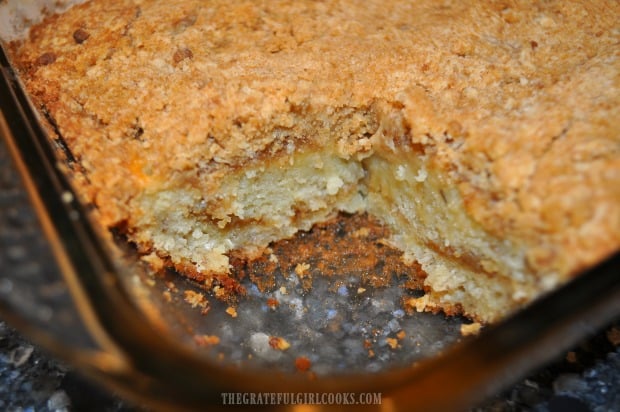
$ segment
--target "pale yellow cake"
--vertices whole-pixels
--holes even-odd
[[[50,18],[33,28],[27,40],[10,44],[11,55],[33,102],[66,143],[77,162],[73,172],[78,189],[103,226],[121,228],[145,253],[152,252],[180,268],[207,276],[228,274],[230,252],[256,256],[270,243],[332,217],[336,212],[367,212],[390,227],[392,244],[402,250],[406,260],[419,262],[427,274],[421,307],[457,310],[482,322],[494,322],[620,249],[620,1],[365,1],[113,1],[93,0]]]

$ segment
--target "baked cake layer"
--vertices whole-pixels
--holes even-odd
[[[132,207],[143,212],[132,217],[133,238],[169,257],[176,265],[193,266],[200,272],[226,273],[229,269],[229,262],[226,254],[232,250],[243,252],[249,257],[260,255],[265,247],[272,241],[293,236],[298,230],[308,230],[314,223],[323,221],[331,217],[339,210],[351,213],[365,210],[365,203],[358,186],[365,173],[360,163],[346,161],[334,154],[313,151],[312,153],[296,153],[232,171],[220,180],[217,191],[212,191],[212,197],[205,196],[206,188],[191,175],[180,178],[172,186],[142,193],[132,200]]]
[[[561,283],[620,248],[620,3],[614,1],[477,2],[473,1],[215,1],[92,0],[35,26],[26,40],[11,44],[11,53],[35,105],[49,117],[81,166],[75,170],[77,186],[104,226],[122,226],[143,249],[207,274],[227,271],[227,251],[242,250],[252,255],[272,240],[287,236],[341,210],[367,211],[390,226],[394,242],[409,259],[418,259],[427,273],[427,305],[461,306],[466,313],[482,321],[493,321]]]

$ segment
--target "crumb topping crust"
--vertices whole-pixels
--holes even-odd
[[[10,44],[13,57],[36,105],[51,116],[84,169],[86,197],[99,207],[103,223],[114,224],[128,219],[130,200],[139,193],[175,184],[177,176],[194,173],[198,179],[208,175],[215,191],[220,176],[257,158],[289,152],[297,147],[335,145],[344,158],[373,152],[376,141],[404,139],[423,148],[451,185],[458,186],[469,214],[491,234],[528,244],[528,262],[533,269],[574,272],[620,248],[620,3],[616,1],[479,2],[475,1],[268,1],[249,2],[175,0],[165,1],[89,1],[36,27],[26,41]],[[399,125],[396,137],[381,121],[396,114]],[[352,111],[360,115],[342,117]]]

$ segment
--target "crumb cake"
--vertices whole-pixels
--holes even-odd
[[[33,27],[28,38],[8,45],[23,83],[56,139],[68,148],[75,185],[104,227],[121,228],[143,253],[158,257],[187,272],[205,277],[228,277],[231,252],[252,259],[274,240],[287,238],[341,212],[370,214],[391,229],[390,243],[402,251],[406,262],[418,261],[426,273],[422,308],[461,312],[481,322],[494,322],[620,249],[620,3],[616,1],[346,1],[299,1],[95,0],[80,4]]]

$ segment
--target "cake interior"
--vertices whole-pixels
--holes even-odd
[[[339,127],[336,138],[325,139],[315,136],[305,146],[302,139],[288,150],[273,154],[257,156],[242,167],[229,167],[217,182],[216,191],[212,178],[196,178],[196,170],[180,174],[160,185],[154,185],[133,200],[133,209],[142,211],[129,226],[134,228],[132,236],[140,244],[145,244],[179,267],[205,273],[221,274],[230,271],[230,252],[252,258],[260,255],[270,242],[290,237],[300,230],[307,230],[315,223],[325,221],[341,211],[349,213],[366,212],[387,226],[392,234],[389,242],[402,251],[405,262],[418,261],[426,273],[425,287],[428,293],[416,303],[423,309],[442,309],[462,313],[482,322],[495,321],[540,291],[538,277],[528,275],[521,248],[511,242],[492,236],[468,215],[461,194],[448,173],[434,162],[433,146],[413,145],[409,131],[395,110],[387,114],[372,110],[361,113],[349,111],[357,119],[354,131]],[[365,149],[353,154],[341,152],[338,144],[315,144],[322,141],[342,142],[351,140],[351,136]],[[306,123],[300,129],[310,131],[317,118],[297,119]],[[364,116],[365,132],[359,133],[359,116]],[[203,193],[213,193],[208,198]]]

